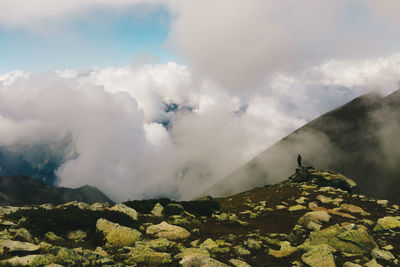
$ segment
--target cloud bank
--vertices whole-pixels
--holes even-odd
[[[65,163],[58,171],[61,186],[77,187],[86,184],[95,185],[116,200],[161,196],[188,199],[201,192],[222,177],[227,175],[284,136],[316,116],[369,90],[374,81],[384,81],[383,88],[396,89],[400,67],[398,54],[389,57],[350,62],[333,61],[307,70],[296,76],[277,74],[265,85],[270,93],[261,93],[248,94],[246,98],[236,96],[210,80],[198,81],[187,67],[175,64],[112,68],[67,70],[44,74],[28,74],[19,71],[0,76],[0,145],[47,143],[61,138],[67,133],[72,133],[78,157]],[[346,75],[343,75],[343,65],[347,66]],[[176,109],[167,109],[174,104]]]

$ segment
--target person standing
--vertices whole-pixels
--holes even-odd
[[[300,154],[299,153],[297,159],[298,167],[302,167],[302,161],[301,163],[302,159],[302,158]]]

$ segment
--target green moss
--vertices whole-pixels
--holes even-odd
[[[167,264],[172,262],[171,254],[167,253],[157,252],[146,246],[137,246],[131,250],[128,254],[128,259],[124,262],[127,264],[143,264],[153,266],[157,266],[163,264]]]

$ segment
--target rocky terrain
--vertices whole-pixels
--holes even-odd
[[[355,182],[338,173],[310,168],[298,168],[290,178],[282,182],[254,189],[224,198],[205,198],[197,201],[175,202],[168,199],[133,201],[112,205],[105,203],[88,204],[76,201],[56,206],[49,204],[19,207],[3,206],[0,210],[0,250],[2,266],[242,266],[312,266],[319,267],[342,266],[348,267],[367,266],[400,266],[400,217],[398,204],[358,194]]]

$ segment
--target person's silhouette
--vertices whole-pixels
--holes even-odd
[[[299,153],[297,159],[298,167],[302,167],[302,161],[301,163],[302,159],[300,154]]]

